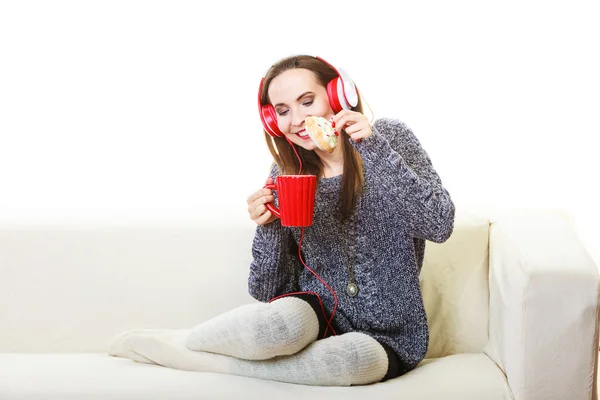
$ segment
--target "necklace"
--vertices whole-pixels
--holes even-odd
[[[346,292],[349,297],[354,297],[358,294],[359,290],[358,286],[355,281],[353,265],[354,261],[355,261],[354,252],[351,254],[353,255],[352,260],[352,265],[350,261],[348,254],[348,248],[346,239],[346,235],[343,226],[343,224],[340,220],[340,229],[342,233],[343,242],[346,259],[346,264],[348,273],[349,281],[346,288]]]

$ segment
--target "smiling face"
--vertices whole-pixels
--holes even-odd
[[[318,148],[306,133],[304,119],[309,116],[317,116],[329,119],[334,113],[329,103],[326,89],[318,80],[316,76],[312,71],[302,68],[293,68],[285,71],[272,80],[268,89],[269,98],[276,112],[278,126],[282,133],[291,141],[307,150],[314,150]]]

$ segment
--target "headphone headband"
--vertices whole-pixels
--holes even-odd
[[[354,83],[347,73],[341,67],[339,70],[319,56],[312,56],[321,61],[332,68],[336,72],[337,76],[326,84],[327,93],[330,105],[333,111],[337,113],[344,109],[350,109],[358,104],[358,94]],[[258,101],[259,115],[265,130],[271,137],[283,137],[284,135],[279,128],[277,122],[277,116],[274,107],[270,104],[262,105],[260,96],[262,91],[267,71],[261,79],[258,92]]]

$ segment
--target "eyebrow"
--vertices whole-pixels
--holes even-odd
[[[299,96],[296,100],[297,101],[298,101],[305,96],[309,94],[314,94],[313,92],[309,91],[307,91]],[[273,106],[275,107],[285,105],[284,103],[279,103],[275,105]]]

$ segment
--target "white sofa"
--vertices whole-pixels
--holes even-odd
[[[107,356],[108,346],[118,333],[131,328],[189,328],[214,315],[254,300],[247,294],[247,271],[255,226],[250,220],[212,222],[204,221],[175,222],[55,224],[5,224],[0,227],[0,400],[33,399],[84,400],[103,399],[282,399],[347,399],[573,400],[596,399],[599,278],[597,269],[563,215],[554,212],[508,213],[499,218],[486,213],[465,212],[458,206],[454,234],[443,244],[428,243],[421,278],[432,337],[426,360],[413,371],[397,379],[372,385],[346,388],[301,386],[227,375],[181,371]]]

